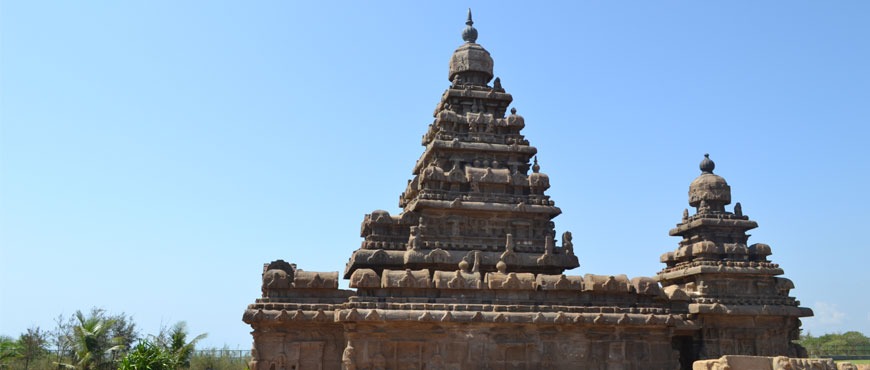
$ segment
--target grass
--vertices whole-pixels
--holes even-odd
[[[848,362],[854,364],[870,364],[870,360],[842,360],[840,361],[835,361],[838,363]]]

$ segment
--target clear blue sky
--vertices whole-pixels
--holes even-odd
[[[210,334],[204,345],[249,349],[249,328],[241,322],[242,310],[259,295],[262,263],[281,258],[313,271],[339,271],[360,243],[359,226],[364,214],[380,208],[397,214],[397,200],[422,149],[419,141],[446,86],[449,56],[459,44],[467,7],[473,7],[480,42],[494,56],[496,72],[526,121],[525,135],[538,149],[542,170],[552,177],[550,194],[565,213],[555,219],[557,231],[571,230],[582,267],[570,272],[651,276],[661,269],[658,256],[677,247],[678,239],[667,236],[687,206],[687,191],[704,153],[709,153],[746,213],[760,224],[749,241],[768,243],[796,289],[791,293],[818,314],[803,325],[813,333],[855,330],[870,334],[868,215],[868,142],[870,138],[870,1],[566,2],[531,6],[528,2],[219,2],[215,1],[81,2],[3,1],[0,15],[0,334],[16,336],[30,326],[52,328],[54,317],[94,306],[130,314],[146,333],[155,333],[160,325],[186,319],[192,332]]]

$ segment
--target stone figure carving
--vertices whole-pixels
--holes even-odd
[[[440,321],[443,322],[450,322],[454,320],[453,316],[448,310],[441,319]]]
[[[454,289],[466,288],[465,287],[465,280],[463,276],[462,275],[462,271],[458,269],[455,273],[455,275],[452,279],[448,281],[448,287]],[[465,268],[467,269],[467,262]]]
[[[795,288],[794,283],[790,279],[777,277],[776,279],[775,288],[778,295],[786,297],[788,296],[790,290]]]
[[[578,276],[567,276],[563,274],[557,275],[537,274],[535,277],[535,285],[542,290],[580,290],[582,285],[582,278]]]
[[[293,286],[298,289],[303,288],[328,289],[335,289],[338,285],[338,276],[337,272],[322,272],[304,271],[300,269],[296,271],[296,276]]]
[[[251,349],[251,359],[248,364],[250,369],[253,370],[259,370],[258,364],[259,362],[259,357],[257,349],[255,347]]]
[[[372,357],[372,370],[385,370],[386,368],[386,360],[384,356],[380,353],[378,353]]]
[[[324,281],[320,275],[321,274],[315,273],[312,279],[308,282],[307,287],[310,288],[322,288],[324,285]]]
[[[291,288],[295,277],[295,270],[294,266],[282,260],[277,260],[272,262],[265,267],[262,279],[262,291],[264,296],[268,296],[268,291],[282,289],[287,289]]]
[[[380,287],[381,282],[380,278],[374,270],[368,269],[360,269],[353,272],[350,283],[350,287],[355,288],[376,288]]]
[[[743,216],[742,206],[740,202],[736,202],[734,208],[734,214],[737,216]]]
[[[364,319],[367,321],[380,321],[381,317],[377,310],[372,310],[367,314],[365,315]]]
[[[436,248],[429,252],[425,257],[426,261],[434,263],[443,263],[447,262],[450,258],[450,254],[446,251],[440,248]]]
[[[444,368],[444,363],[443,359],[439,353],[435,353],[429,360],[426,367],[427,370],[443,370]]]
[[[382,249],[378,249],[373,253],[367,257],[366,262],[373,264],[383,264],[388,262],[390,258],[388,254]]]
[[[565,290],[570,288],[571,287],[571,283],[568,279],[563,273],[559,278],[552,286],[556,289]]]
[[[350,340],[349,340],[347,345],[342,354],[342,370],[356,370],[355,350]]]
[[[517,275],[517,274],[512,272],[508,274],[507,278],[503,281],[501,287],[505,289],[516,289],[520,287],[520,281]],[[503,274],[504,272],[500,270],[499,272]],[[501,260],[500,263],[502,263]]]
[[[543,255],[538,258],[536,262],[540,265],[550,264],[553,260],[554,244],[553,237],[548,234],[545,238],[545,249]]]
[[[401,287],[414,287],[416,282],[416,279],[410,269],[406,269],[405,274],[402,278],[398,280],[398,286]]]
[[[684,209],[682,216],[682,222],[684,222],[684,223],[688,221],[689,215],[688,209]]]
[[[417,239],[418,226],[410,226],[410,233],[407,245],[407,249],[410,250],[418,250]]]
[[[292,275],[288,274],[283,270],[273,269],[265,272],[263,276],[263,285],[264,293],[266,290],[281,289],[287,289],[291,287],[292,279]]]
[[[348,313],[346,317],[346,320],[351,321],[359,321],[362,317],[357,309],[358,308],[352,308]]]
[[[565,253],[569,255],[574,255],[574,248],[572,240],[572,233],[569,231],[567,231],[562,234],[562,248]]]

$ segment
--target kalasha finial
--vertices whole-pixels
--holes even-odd
[[[477,30],[473,27],[473,23],[471,10],[469,7],[468,12],[468,17],[466,23],[467,27],[463,30],[462,35],[463,40],[469,43],[475,43],[477,39],[478,35]]]
[[[538,163],[537,156],[536,157],[535,155],[533,164],[532,169],[534,173],[539,173],[540,169],[540,167]]]
[[[700,166],[700,170],[704,173],[708,173],[712,174],[715,167],[715,163],[711,160],[709,158],[709,154],[704,154],[705,158],[701,161]]]

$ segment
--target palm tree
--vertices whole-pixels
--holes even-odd
[[[177,323],[169,330],[166,347],[173,358],[176,366],[176,368],[189,368],[191,359],[197,342],[205,338],[208,335],[204,333],[197,336],[188,342],[187,341],[187,335],[188,335],[186,323],[187,322],[181,321]]]
[[[4,369],[9,368],[9,364],[7,363],[21,355],[22,348],[18,342],[14,340],[10,337],[4,336],[0,336],[0,369]]]
[[[88,317],[84,316],[81,311],[77,311],[74,317],[79,321],[73,329],[74,333],[73,343],[74,342],[75,365],[63,364],[65,367],[85,370],[89,370],[97,368],[104,362],[104,354],[120,350],[124,347],[118,344],[118,338],[111,338],[107,344],[105,339],[111,326],[114,324],[114,320],[101,317],[100,315],[93,314]]]

